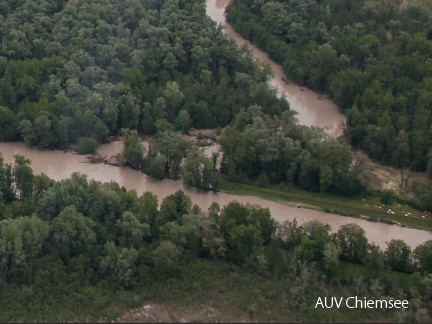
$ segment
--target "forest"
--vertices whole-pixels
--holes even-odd
[[[233,202],[225,206],[212,205],[207,211],[201,210],[181,190],[160,201],[151,191],[140,195],[113,182],[101,184],[78,174],[61,181],[54,181],[44,174],[34,175],[29,159],[16,154],[14,164],[7,164],[0,156],[0,321],[112,321],[125,310],[142,305],[144,300],[176,303],[182,306],[225,300],[231,301],[223,310],[234,309],[248,315],[247,320],[286,321],[339,321],[378,320],[416,322],[430,320],[432,283],[432,242],[428,241],[412,250],[404,241],[392,240],[384,251],[368,242],[363,229],[353,224],[344,225],[334,234],[328,225],[315,221],[299,225],[296,221],[277,224],[267,209]],[[277,98],[267,84],[270,75],[268,68],[255,62],[246,48],[238,49],[206,15],[203,1],[181,0],[153,1],[125,0],[66,1],[56,0],[8,0],[0,2],[0,141],[23,140],[27,145],[45,149],[75,148],[81,153],[90,153],[112,136],[122,135],[125,147],[119,158],[122,165],[142,171],[157,179],[181,177],[186,184],[204,191],[218,189],[221,174],[232,181],[266,184],[292,184],[313,192],[358,195],[366,190],[361,165],[347,145],[329,137],[321,130],[299,125],[286,100]],[[390,312],[357,310],[344,312],[310,309],[319,294],[349,296],[360,294],[376,298],[410,299],[409,310]],[[190,128],[216,128],[222,153],[209,158],[183,138]],[[417,154],[418,170],[426,167],[426,143],[412,145],[413,127],[401,131],[394,125],[392,130],[408,142],[410,154]],[[147,150],[140,143],[140,135],[153,135]],[[355,102],[359,116],[368,109],[361,98]],[[395,116],[390,103],[387,118],[381,118],[390,124]],[[236,14],[252,15],[260,21],[259,11]],[[428,119],[421,115],[415,121],[428,124]],[[353,138],[352,125],[348,125],[347,134]],[[350,117],[351,106],[342,105]],[[417,110],[417,106],[407,104],[405,108]],[[415,97],[411,92],[404,103]],[[409,91],[415,91],[417,84],[413,83]],[[400,117],[409,125],[414,121]],[[430,204],[430,194],[423,197]]]
[[[38,1],[6,1],[2,3],[0,63],[0,140],[22,140],[29,145],[44,149],[64,149],[74,145],[80,153],[92,153],[99,144],[108,141],[109,136],[124,135],[125,149],[121,164],[140,170],[158,179],[183,177],[186,183],[202,190],[218,190],[218,178],[214,161],[209,160],[182,139],[181,133],[187,133],[190,128],[225,128],[220,141],[222,145],[222,171],[237,181],[251,180],[263,183],[292,183],[310,191],[335,192],[350,196],[366,191],[359,167],[351,168],[352,155],[347,147],[327,137],[322,131],[299,126],[285,99],[278,99],[266,83],[269,77],[267,68],[255,63],[247,49],[238,49],[205,14],[203,2],[169,0],[162,3],[150,1],[145,3],[131,0],[126,2],[100,0],[90,2]],[[141,148],[137,136],[156,133],[155,141],[148,151]],[[192,171],[200,166],[204,169],[200,177]],[[266,142],[251,141],[267,135]],[[321,159],[331,157],[327,164],[321,164]],[[274,133],[279,126],[284,131]]]
[[[226,11],[228,20],[244,37],[260,47],[281,65],[290,80],[330,96],[348,118],[345,134],[351,145],[362,150],[375,160],[400,168],[409,168],[416,171],[432,170],[432,136],[430,104],[432,100],[432,41],[431,8],[427,1],[371,0],[280,0],[268,1],[258,0],[232,0]]]
[[[81,141],[106,142],[109,135],[120,135],[123,129],[136,130],[143,134],[153,134],[159,129],[171,128],[185,132],[191,127],[214,128],[226,126],[240,109],[253,103],[261,106],[267,114],[273,115],[289,109],[286,100],[278,100],[266,86],[267,70],[253,63],[252,57],[245,51],[239,54],[234,43],[223,36],[221,29],[216,29],[213,22],[205,15],[203,3],[189,0],[147,1],[130,0],[123,2],[113,0],[83,1],[19,1],[2,1],[0,9],[0,140],[22,140],[29,145],[45,149],[62,149]]]
[[[137,301],[156,299],[180,291],[177,302],[202,290],[202,295],[191,301],[196,303],[206,297],[223,298],[227,291],[246,289],[265,280],[264,291],[252,292],[253,299],[238,307],[249,314],[249,319],[287,321],[375,320],[380,319],[414,322],[430,320],[432,278],[426,274],[432,272],[432,241],[428,241],[412,250],[403,240],[391,240],[384,251],[369,242],[362,228],[354,224],[343,225],[335,234],[331,232],[330,226],[317,221],[310,221],[301,225],[295,220],[278,224],[271,216],[269,210],[251,204],[243,205],[234,201],[223,207],[213,203],[207,211],[200,210],[181,190],[160,201],[150,191],[138,196],[135,191],[128,191],[113,182],[103,184],[74,173],[71,178],[56,182],[44,175],[34,175],[29,161],[17,154],[13,165],[0,161],[0,274],[0,321],[59,321],[91,320],[111,321],[118,313],[107,313],[107,308],[121,296],[123,301],[133,296]],[[398,311],[357,310],[353,313],[312,308],[317,296],[334,293],[341,296],[366,295],[372,298],[392,298],[409,299],[410,308]],[[228,287],[213,285],[214,280],[221,280],[241,274],[242,280],[237,279]],[[269,306],[275,313],[257,311],[256,300]],[[245,299],[244,292],[238,298]],[[195,285],[189,284],[193,277]]]

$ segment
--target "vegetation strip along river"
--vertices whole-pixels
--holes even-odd
[[[393,239],[402,239],[413,248],[426,241],[432,239],[432,233],[425,231],[407,228],[348,217],[287,205],[252,196],[238,196],[225,193],[200,193],[183,185],[182,181],[177,181],[166,179],[161,181],[152,179],[143,173],[130,169],[101,164],[94,164],[86,163],[88,156],[75,154],[71,152],[55,151],[43,151],[33,148],[29,148],[23,143],[0,143],[0,148],[6,163],[13,163],[15,154],[20,154],[31,160],[31,166],[36,174],[45,173],[51,178],[58,181],[70,177],[72,173],[77,172],[87,175],[91,179],[103,182],[115,181],[129,190],[136,190],[139,195],[146,191],[150,191],[157,195],[159,201],[180,189],[190,196],[193,202],[205,210],[214,202],[223,206],[234,200],[244,204],[249,203],[256,204],[264,208],[268,208],[275,219],[280,222],[296,218],[301,223],[316,219],[331,226],[335,232],[343,224],[354,223],[364,228],[368,239],[382,248],[386,248],[386,243]],[[121,142],[114,142],[100,146],[99,151],[108,157],[117,153],[121,150]]]

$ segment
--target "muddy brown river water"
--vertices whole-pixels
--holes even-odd
[[[292,84],[288,84],[283,81],[289,79],[284,73],[282,67],[269,58],[268,54],[261,50],[250,42],[246,40],[238,33],[233,28],[226,20],[224,14],[225,8],[230,0],[206,0],[207,15],[217,23],[222,25],[226,34],[236,42],[238,46],[247,45],[251,51],[252,55],[258,60],[267,63],[273,72],[273,78],[269,81],[270,85],[276,89],[279,96],[285,96],[290,104],[291,108],[298,113],[297,116],[299,123],[308,126],[318,126],[324,128],[328,134],[334,137],[339,137],[343,132],[341,125],[346,122],[346,117],[340,113],[337,106],[330,100],[308,89]]]
[[[166,179],[161,181],[151,179],[139,171],[102,164],[92,164],[86,163],[86,156],[69,152],[55,151],[41,151],[33,148],[29,148],[23,143],[0,143],[0,151],[7,163],[12,163],[16,154],[21,154],[31,160],[31,166],[36,174],[44,173],[56,180],[68,178],[75,171],[86,175],[91,179],[103,182],[115,181],[130,190],[136,190],[139,195],[148,190],[153,192],[160,200],[180,189],[184,190],[186,194],[190,196],[193,202],[205,210],[214,202],[223,206],[234,200],[243,203],[252,203],[269,209],[273,217],[278,221],[291,220],[295,218],[301,223],[315,219],[331,225],[332,229],[336,231],[341,225],[349,223],[356,223],[365,229],[368,239],[383,248],[387,247],[385,243],[393,239],[404,239],[410,246],[414,247],[432,238],[432,233],[429,232],[380,223],[374,223],[359,219],[340,216],[270,201],[258,197],[246,196],[238,196],[225,193],[199,193],[194,190],[184,187],[183,182]],[[102,145],[98,152],[109,157],[119,152],[122,148],[122,142],[118,141]]]

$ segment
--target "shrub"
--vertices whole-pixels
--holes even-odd
[[[96,139],[89,137],[79,137],[77,141],[77,149],[78,153],[83,154],[92,154],[96,152],[96,148],[97,148],[99,144]]]

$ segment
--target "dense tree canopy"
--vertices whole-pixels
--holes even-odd
[[[222,171],[235,179],[248,178],[263,183],[293,183],[312,191],[335,191],[351,195],[363,190],[359,172],[347,147],[325,136],[322,132],[297,125],[285,99],[279,100],[266,84],[267,70],[253,62],[252,56],[244,49],[238,50],[205,15],[203,3],[189,0],[147,1],[129,0],[125,1],[103,0],[91,1],[7,0],[0,3],[0,140],[18,140],[44,148],[63,148],[74,142],[82,153],[91,152],[110,135],[123,133],[125,142],[121,162],[158,178],[182,176],[187,184],[205,190],[217,188],[216,157],[212,163],[180,136],[191,127],[225,127],[219,140],[223,150]],[[232,202],[225,206],[212,205],[208,211],[201,211],[181,190],[160,201],[150,191],[139,195],[113,182],[102,184],[78,174],[56,183],[45,175],[34,175],[30,161],[18,154],[13,165],[5,164],[0,155],[0,317],[1,321],[28,320],[65,300],[74,300],[74,316],[89,300],[95,304],[92,293],[98,289],[104,292],[103,307],[110,308],[109,301],[113,291],[145,291],[154,282],[175,285],[182,276],[191,282],[188,271],[201,261],[223,264],[237,271],[256,273],[266,280],[278,280],[288,277],[292,284],[282,297],[282,305],[307,313],[317,292],[342,291],[345,295],[373,293],[416,298],[416,307],[394,317],[408,320],[427,319],[431,305],[429,291],[422,288],[423,276],[412,272],[430,273],[430,242],[426,242],[412,252],[406,248],[399,254],[393,250],[402,244],[391,242],[385,254],[368,242],[363,232],[354,225],[346,225],[335,235],[331,235],[329,226],[316,221],[300,225],[295,221],[277,225],[267,209]],[[389,111],[379,116],[380,129],[368,129],[372,137],[382,139],[384,148],[395,135],[402,144],[396,158],[408,151],[421,156],[425,143],[422,133],[428,125],[420,111],[415,120],[420,132],[413,137],[417,149],[413,150],[411,129],[390,128],[394,115]],[[292,42],[301,41],[309,31],[283,4],[263,4],[262,8],[272,32]],[[327,75],[340,65],[331,46],[324,46],[314,53],[315,71],[311,82],[306,78],[308,71],[299,69],[296,75],[324,90],[328,85]],[[362,37],[364,51],[359,54],[358,65],[344,76],[349,82],[360,68],[366,69],[380,45],[373,37]],[[384,80],[379,80],[361,102],[374,102],[376,93],[388,93]],[[139,133],[157,134],[147,151],[140,144]],[[311,13],[309,3],[292,2],[305,20]],[[401,274],[389,272],[386,267],[405,273],[409,286],[390,279]],[[321,24],[316,38],[324,40],[329,36],[325,24]],[[358,114],[353,109],[353,115],[363,118],[363,106],[357,103]],[[410,68],[403,70],[414,78],[421,72]],[[390,93],[381,105],[393,107]],[[352,273],[345,269],[352,265],[361,271]],[[355,19],[349,15],[341,15],[338,19]],[[416,46],[426,51],[421,39]],[[341,97],[358,86],[353,84]],[[349,65],[349,56],[341,60]],[[404,107],[403,97],[397,105]],[[258,2],[251,7],[261,9]]]
[[[267,77],[265,69],[255,65],[249,52],[239,52],[233,42],[224,37],[221,29],[216,29],[214,24],[203,12],[204,3],[187,0],[172,0],[159,3],[130,0],[126,3],[119,1],[40,1],[4,1],[0,9],[0,118],[0,140],[23,139],[27,144],[47,148],[63,148],[80,139],[80,151],[89,152],[95,144],[88,141],[89,136],[100,143],[106,141],[108,135],[120,134],[122,129],[136,130],[147,134],[156,132],[157,126],[170,125],[180,131],[187,131],[191,127],[214,127],[227,125],[240,109],[254,102],[262,105],[266,113],[277,114],[288,108],[286,101],[278,100],[265,85]]]
[[[227,18],[241,34],[268,52],[270,56],[282,65],[289,79],[330,95],[348,117],[346,136],[354,146],[362,149],[373,158],[388,164],[422,171],[426,169],[432,140],[430,104],[431,100],[432,70],[430,62],[432,50],[431,8],[427,1],[409,1],[387,0],[383,1],[353,0],[234,0],[227,10]]]
[[[270,211],[251,204],[243,205],[235,201],[221,207],[214,203],[207,212],[192,204],[191,199],[180,190],[166,197],[159,203],[157,197],[148,192],[138,196],[135,191],[127,191],[115,183],[99,183],[77,174],[68,179],[56,182],[42,175],[24,179],[27,194],[12,190],[20,179],[16,177],[20,165],[25,165],[33,173],[24,157],[18,155],[13,166],[0,162],[0,241],[1,305],[0,318],[16,318],[17,311],[10,311],[16,301],[14,296],[19,296],[18,304],[25,308],[26,302],[33,303],[26,316],[49,300],[51,304],[58,294],[79,303],[81,296],[95,287],[106,287],[110,291],[142,289],[153,283],[169,281],[173,284],[183,276],[189,279],[187,269],[196,262],[203,261],[225,263],[245,272],[250,271],[270,280],[280,280],[289,276],[292,289],[287,293],[291,301],[309,309],[311,298],[316,299],[316,289],[323,285],[328,289],[353,293],[359,289],[372,294],[376,290],[367,287],[380,286],[379,291],[391,295],[402,289],[402,282],[388,279],[394,275],[388,269],[405,272],[406,280],[414,280],[417,286],[408,285],[403,294],[419,299],[415,308],[409,310],[404,316],[427,316],[431,301],[427,296],[428,290],[422,289],[422,275],[408,275],[414,271],[430,272],[431,241],[426,242],[412,251],[401,241],[391,241],[385,253],[369,243],[362,229],[353,224],[343,225],[335,235],[331,235],[330,226],[315,220],[299,225],[296,220],[278,224],[271,216]],[[364,264],[360,274],[347,272],[346,261]],[[318,274],[304,282],[311,272]],[[356,280],[363,282],[365,286],[358,284]],[[317,287],[309,291],[311,285]]]
[[[223,171],[236,180],[252,179],[261,184],[289,183],[298,185],[306,190],[323,192],[332,191],[350,195],[360,194],[364,189],[364,184],[361,180],[361,169],[353,160],[353,154],[347,146],[328,136],[323,132],[296,124],[292,118],[292,112],[283,112],[280,117],[265,115],[260,107],[254,105],[245,110],[240,111],[231,124],[224,129],[219,139],[223,154],[221,166]]]

